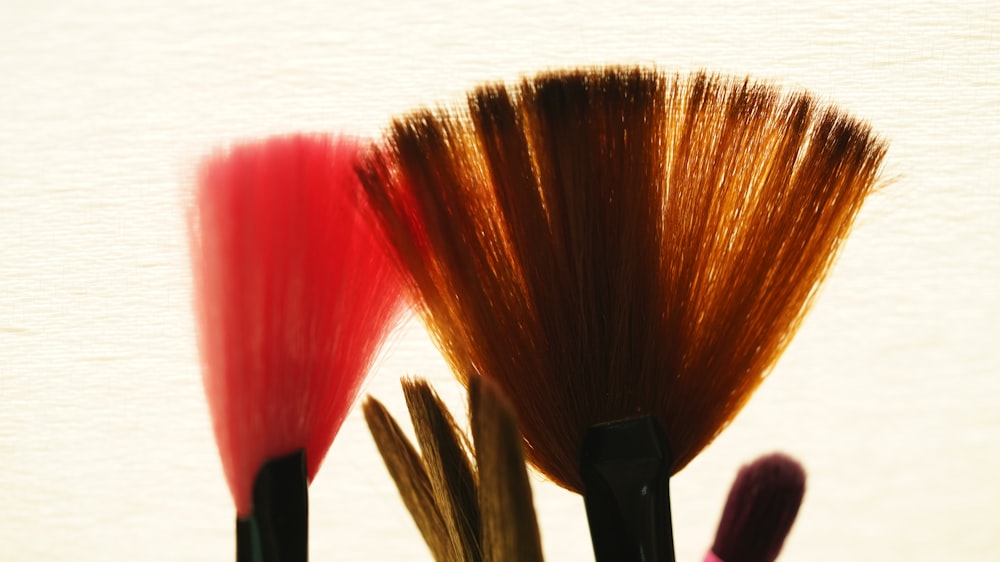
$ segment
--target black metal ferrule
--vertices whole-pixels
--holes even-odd
[[[666,437],[655,418],[645,416],[591,426],[583,441],[581,468],[585,487],[584,498],[596,562],[675,562],[669,491],[672,457]]]
[[[305,449],[301,449],[288,455],[270,460],[264,464],[258,472],[254,482],[253,497],[253,512],[245,518],[237,518],[236,524],[237,546],[237,562],[306,562],[308,553],[308,481],[306,471]]]

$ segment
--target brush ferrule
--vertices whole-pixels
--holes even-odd
[[[651,415],[592,426],[588,431],[583,442],[581,468],[585,487],[584,497],[596,562],[671,562],[675,561],[669,494],[669,481],[672,459],[666,438],[657,421]]]
[[[253,511],[249,516],[237,519],[237,562],[306,562],[308,550],[308,500],[305,450],[301,449],[288,455],[272,459],[265,463],[258,472],[254,482],[253,499]]]

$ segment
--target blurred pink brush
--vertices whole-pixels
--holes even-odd
[[[203,380],[221,460],[237,511],[237,558],[239,562],[305,562],[307,555],[308,489],[360,388],[372,361],[402,305],[401,289],[394,269],[361,205],[359,181],[354,169],[361,146],[355,139],[297,135],[240,145],[209,157],[203,165],[190,218],[196,306],[199,317]]]

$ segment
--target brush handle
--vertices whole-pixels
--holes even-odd
[[[269,460],[259,470],[254,482],[253,499],[253,511],[249,516],[236,519],[237,543],[237,562],[306,562],[308,553],[308,482],[306,468],[305,450],[301,449],[288,455]]]
[[[669,493],[672,458],[666,438],[655,417],[646,416],[591,426],[583,441],[581,469],[585,487],[584,498],[596,562],[675,562]]]
[[[706,554],[702,562],[725,562],[724,560],[718,557],[715,553],[710,550]]]

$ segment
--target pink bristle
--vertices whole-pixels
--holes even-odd
[[[296,135],[242,145],[210,157],[203,164],[190,219],[196,307],[200,322],[203,379],[224,470],[240,517],[251,511],[254,475],[266,460],[305,448],[308,478],[311,482],[354,400],[373,359],[402,305],[398,278],[366,216],[354,168],[361,144],[351,139]]]

